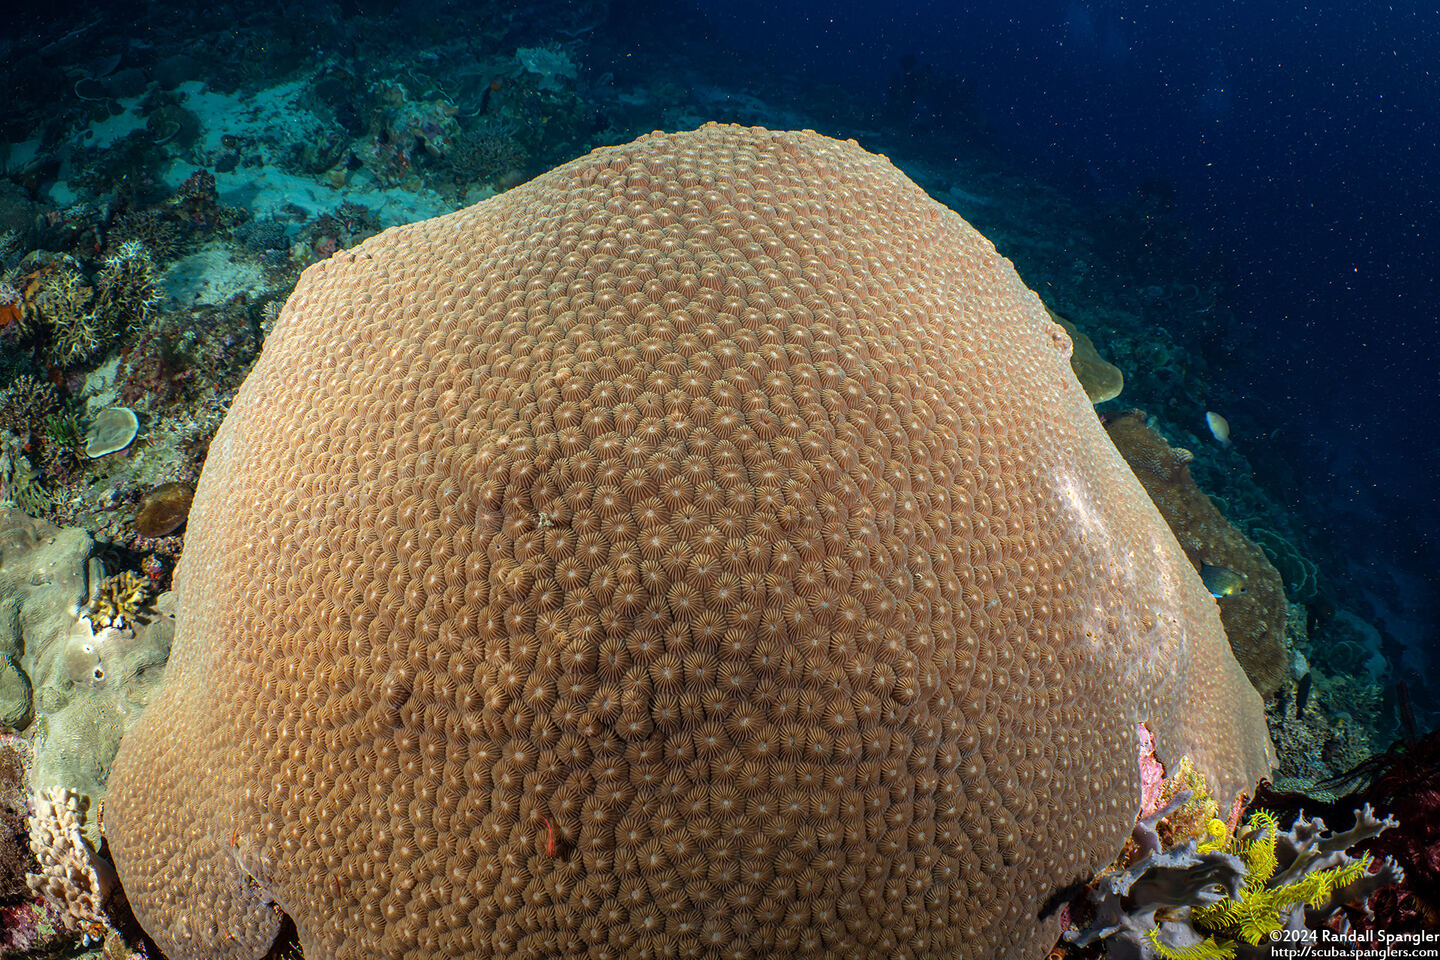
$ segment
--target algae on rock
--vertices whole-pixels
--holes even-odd
[[[111,764],[123,735],[157,688],[169,650],[174,624],[166,594],[153,610],[126,621],[126,629],[104,628],[97,633],[83,613],[103,578],[103,566],[91,556],[94,544],[85,530],[61,528],[29,517],[17,509],[0,507],[0,725],[26,733],[33,743],[32,784],[37,791],[62,785],[97,800],[103,796]]]

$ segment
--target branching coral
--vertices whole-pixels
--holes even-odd
[[[40,278],[39,287],[33,300],[35,311],[51,332],[50,352],[55,360],[65,364],[84,359],[99,345],[101,332],[100,318],[90,309],[95,293],[77,266],[65,260],[49,268]]]
[[[104,319],[105,325],[112,328],[124,324],[133,330],[149,319],[156,305],[161,301],[163,294],[154,274],[154,264],[146,247],[139,240],[130,240],[120,245],[116,251],[105,259],[103,268],[98,277],[95,312]]]
[[[31,516],[40,516],[53,505],[53,498],[39,483],[40,474],[21,453],[0,450],[0,504],[12,504]]]
[[[92,621],[98,626],[110,626],[121,628],[132,622],[149,596],[150,584],[147,578],[132,571],[127,570],[105,578],[99,585],[97,595],[91,604]]]
[[[60,948],[73,946],[73,936],[67,936],[59,919],[61,912],[42,901],[36,901],[25,877],[39,868],[29,848],[27,833],[29,785],[27,772],[31,747],[29,742],[16,735],[0,732],[0,958],[54,956]]]
[[[119,218],[110,239],[114,247],[114,252],[118,254],[131,242],[141,242],[154,259],[167,262],[178,254],[186,240],[171,210],[166,208],[154,208],[127,214]]]
[[[105,260],[93,283],[73,258],[63,257],[43,266],[27,277],[27,286],[20,303],[25,317],[37,316],[48,333],[47,351],[53,361],[65,366],[88,359],[107,338],[122,330],[135,328],[147,320],[162,297],[149,252],[137,239],[121,243]]]
[[[59,409],[59,403],[53,384],[37,380],[27,374],[22,374],[0,393],[0,431],[11,432],[23,438]]]
[[[492,180],[502,181],[507,177],[516,176],[528,160],[527,152],[507,124],[500,121],[484,120],[475,129],[458,134],[447,159],[457,178],[463,184]]]

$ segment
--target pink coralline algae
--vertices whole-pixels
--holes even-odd
[[[1138,748],[1137,752],[1142,784],[1142,798],[1140,817],[1147,817],[1160,809],[1162,792],[1165,776],[1164,767],[1155,756],[1153,736],[1143,722],[1137,724]]]
[[[75,937],[67,932],[54,908],[41,902],[28,902],[13,906],[0,906],[0,959],[23,956],[73,941]]]

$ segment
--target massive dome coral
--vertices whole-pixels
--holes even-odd
[[[1143,491],[1108,442],[1068,364],[1069,341],[990,243],[879,157],[819,135],[713,125],[596,151],[510,192],[448,216],[390,230],[307,270],[214,443],[190,515],[174,655],[163,688],[117,758],[105,821],[121,875],[140,921],[172,958],[259,957],[288,913],[308,958],[1040,957],[1057,931],[1045,901],[1108,861],[1128,834],[1140,799],[1135,724],[1146,721],[1166,759],[1188,754],[1228,794],[1266,773],[1269,748],[1257,698],[1230,653],[1213,603]]]

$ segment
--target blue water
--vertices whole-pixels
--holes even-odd
[[[974,112],[1007,164],[1104,204],[1159,182],[1174,193],[1174,215],[1187,223],[1200,251],[1223,262],[1233,322],[1223,329],[1175,331],[1205,348],[1219,387],[1233,398],[1227,411],[1239,449],[1258,467],[1259,479],[1303,517],[1318,541],[1348,563],[1358,578],[1403,576],[1405,587],[1382,601],[1332,569],[1341,601],[1391,607],[1397,643],[1434,648],[1440,626],[1436,572],[1440,554],[1440,439],[1435,400],[1440,383],[1440,229],[1440,15],[1432,5],[1223,3],[1195,5],[1067,0],[1021,4],[878,4],[852,0],[776,7],[758,0],[702,4],[719,45],[788,72],[842,84],[860,98],[881,96],[900,59],[908,55],[963,86],[964,96],[929,98],[924,119],[943,125],[948,110]]]

